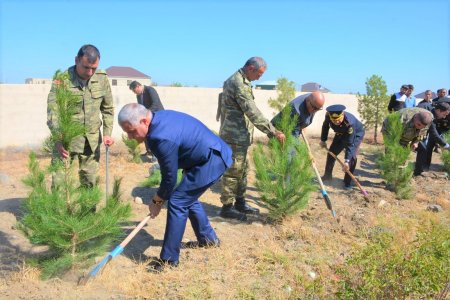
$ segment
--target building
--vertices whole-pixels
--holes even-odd
[[[151,85],[152,83],[151,77],[131,67],[111,66],[105,70],[107,74],[110,81],[111,86],[129,86],[131,82],[135,80],[139,82],[143,85]]]
[[[50,84],[52,83],[52,79],[46,78],[28,78],[25,80],[25,84]]]
[[[301,86],[301,92],[310,92],[319,91],[323,93],[326,93],[331,91],[317,83],[313,82],[308,82],[310,83],[306,83]]]
[[[265,81],[260,83],[259,83],[255,85],[256,90],[257,89],[266,90],[276,90],[277,88],[277,81]]]

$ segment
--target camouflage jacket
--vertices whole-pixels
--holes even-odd
[[[86,86],[83,86],[82,82],[77,76],[75,72],[75,66],[71,66],[67,71],[70,79],[67,83],[70,91],[77,97],[78,105],[77,111],[74,115],[75,119],[85,126],[85,136],[81,136],[73,140],[69,148],[70,152],[83,153],[86,140],[87,140],[93,152],[101,142],[100,129],[103,123],[103,135],[107,136],[111,136],[113,127],[114,115],[113,99],[109,82],[105,71],[99,70],[91,77]],[[56,87],[53,83],[48,97],[47,104],[47,124],[50,129],[56,125],[54,112],[56,101]]]
[[[254,127],[255,126],[270,137],[273,137],[276,131],[275,127],[266,119],[256,105],[254,99],[251,82],[246,78],[244,71],[240,69],[224,82],[222,97],[222,103],[221,110],[223,118],[220,130],[220,137],[229,144],[248,146],[252,143]]]
[[[403,133],[400,139],[400,144],[405,147],[406,147],[413,143],[423,140],[426,136],[431,124],[428,125],[422,129],[416,129],[414,126],[413,118],[416,113],[423,112],[432,113],[427,110],[419,107],[415,107],[413,108],[407,108],[399,110],[398,112],[400,116],[400,120],[403,125]],[[383,124],[382,131],[386,130],[387,123],[386,125],[387,118]]]

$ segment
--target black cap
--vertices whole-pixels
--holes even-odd
[[[441,97],[443,98],[439,98],[438,102],[437,100],[436,103],[450,103],[450,97]]]
[[[331,119],[337,119],[341,117],[343,113],[343,111],[347,108],[343,105],[337,104],[336,105],[332,105],[327,107],[326,110],[328,113]]]

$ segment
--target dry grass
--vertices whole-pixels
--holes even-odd
[[[20,298],[23,291],[27,291],[31,298],[46,299],[328,299],[333,298],[339,279],[335,273],[336,267],[341,265],[356,249],[365,245],[377,232],[388,231],[403,238],[398,240],[398,248],[413,239],[420,224],[435,222],[448,225],[449,215],[448,193],[440,182],[434,186],[435,193],[423,193],[427,198],[417,195],[416,199],[398,202],[390,192],[376,186],[368,189],[373,199],[366,202],[358,191],[345,193],[337,185],[329,187],[328,191],[339,217],[339,222],[331,217],[320,194],[313,195],[307,208],[276,226],[265,224],[261,218],[250,224],[229,222],[216,216],[213,207],[220,208],[219,194],[208,191],[201,200],[209,207],[210,220],[222,243],[220,248],[206,249],[185,249],[181,250],[180,267],[169,269],[160,274],[147,273],[147,260],[132,259],[124,255],[115,258],[92,280],[84,287],[77,286],[74,278],[44,282],[38,281],[39,271],[25,265],[5,281],[0,281],[0,298],[8,289],[10,298]],[[111,156],[111,169],[124,177],[124,195],[131,195],[133,189],[148,173],[145,165],[129,164],[121,153]],[[153,241],[147,248],[135,254],[149,257],[159,255],[161,241],[163,237],[166,210],[144,229],[140,242]],[[146,206],[133,204],[134,221],[140,221],[147,213]],[[437,203],[445,210],[441,213],[426,212],[427,203]],[[195,237],[188,223],[184,240],[191,240]],[[249,188],[250,199],[258,199],[258,193]],[[362,178],[374,182],[382,181],[376,177]],[[388,205],[377,207],[381,200],[388,201]],[[323,170],[324,162],[322,158],[318,163],[319,169]],[[418,182],[418,189],[422,188],[421,184],[429,186],[429,182]],[[371,153],[371,148],[366,147],[364,153]],[[338,178],[342,175],[338,170],[334,170]],[[254,180],[250,175],[250,184]]]

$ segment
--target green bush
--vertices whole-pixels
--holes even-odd
[[[161,181],[161,173],[159,169],[156,169],[158,170],[153,171],[151,175],[144,180],[144,181],[139,184],[140,187],[149,187],[147,188],[156,187]],[[177,184],[180,183],[183,175],[182,170],[178,170],[177,175]]]
[[[444,150],[443,149],[441,157],[444,164],[444,169],[445,167],[446,172],[450,172],[450,151]],[[444,139],[448,142],[450,142],[450,131],[444,135]]]
[[[274,138],[270,139],[268,146],[258,144],[253,153],[253,159],[255,164],[256,174],[256,186],[259,190],[263,204],[269,211],[269,221],[277,223],[282,221],[285,217],[293,214],[308,204],[309,195],[315,188],[312,182],[313,175],[306,145],[299,142],[298,138],[294,137],[291,133],[297,121],[297,116],[291,119],[291,106],[288,104],[283,112],[281,120],[277,127],[282,129],[286,136],[286,140],[283,145]]]
[[[385,232],[379,233],[373,237],[369,244],[358,251],[347,259],[344,265],[336,270],[341,278],[339,284],[337,295],[339,299],[430,299],[437,296],[444,290],[450,279],[450,231],[442,225],[436,224],[429,224],[421,226],[414,241],[405,244],[404,237]]]
[[[139,144],[136,140],[132,139],[127,139],[129,138],[125,135],[122,135],[122,140],[127,147],[128,151],[128,152],[131,156],[131,161],[135,163],[141,163],[142,161],[140,154]]]

